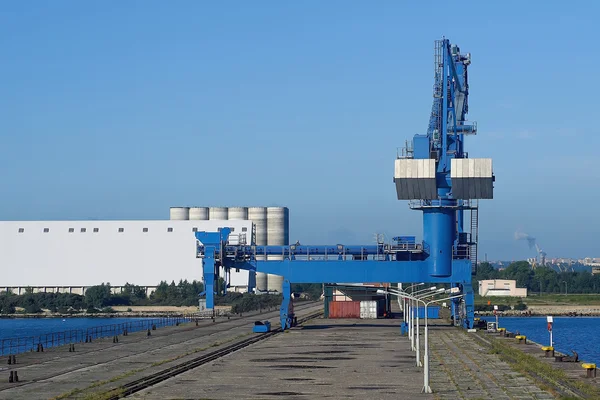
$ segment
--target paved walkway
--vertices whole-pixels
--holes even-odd
[[[499,400],[518,399],[522,400],[537,399],[555,399],[553,395],[540,389],[528,378],[519,373],[512,370],[508,364],[500,360],[498,356],[485,349],[467,332],[450,327],[444,327],[438,326],[431,329],[430,339],[431,359],[431,385],[435,393],[435,399],[490,399]]]

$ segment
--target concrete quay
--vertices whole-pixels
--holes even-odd
[[[99,339],[92,342],[75,344],[76,352],[68,352],[69,346],[63,346],[49,349],[42,353],[25,353],[16,355],[17,365],[7,365],[7,357],[3,357],[0,366],[0,399],[16,400],[21,399],[83,398],[92,394],[108,391],[128,382],[161,370],[231,343],[251,334],[252,326],[256,320],[270,320],[274,327],[279,325],[279,310],[269,312],[244,318],[217,318],[215,324],[210,320],[201,321],[198,327],[191,323],[157,329],[148,336],[146,332],[131,333],[127,336],[119,336],[119,343],[113,343],[111,338]],[[296,306],[298,316],[307,315],[322,309],[322,302]],[[9,371],[18,371],[19,383],[8,383]]]
[[[250,347],[197,369],[185,373],[131,396],[138,399],[181,399],[185,398],[218,399],[242,398],[247,399],[295,398],[302,399],[324,398],[333,399],[418,399],[554,399],[553,395],[540,389],[529,379],[513,371],[495,355],[486,352],[465,332],[447,325],[434,326],[431,331],[431,384],[434,394],[422,394],[423,380],[423,369],[416,366],[415,353],[411,351],[408,338],[399,335],[399,320],[374,320],[370,322],[351,320],[324,320],[320,319]]]
[[[334,320],[314,319],[304,324],[133,394],[129,398],[146,399],[253,399],[289,398],[308,399],[317,398],[340,399],[357,398],[400,399],[553,399],[553,395],[539,388],[526,376],[514,371],[494,353],[483,347],[473,335],[441,323],[431,326],[430,337],[432,394],[421,394],[423,383],[423,369],[416,366],[415,353],[411,351],[408,337],[399,335],[400,320]],[[7,379],[0,381],[0,399],[88,399],[105,398],[104,394],[124,384],[220,348],[252,335],[251,330],[255,318],[213,324],[205,321],[203,326],[185,325],[153,331],[151,338],[140,332],[121,338],[117,345],[108,340],[79,346],[76,353],[68,353],[66,349],[22,355],[16,368],[22,381],[17,384],[8,384]],[[319,305],[296,311],[301,317],[323,307]],[[277,326],[277,311],[260,318],[268,317]]]

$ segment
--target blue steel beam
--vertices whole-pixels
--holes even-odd
[[[433,277],[429,275],[427,265],[429,261],[382,261],[370,260],[344,261],[334,260],[324,261],[284,260],[282,261],[266,261],[244,262],[226,261],[225,265],[230,267],[283,276],[293,283],[333,283],[337,282],[352,283],[375,282],[416,282],[443,283],[471,283],[471,268],[469,260],[455,260],[452,264],[452,274],[446,277]]]

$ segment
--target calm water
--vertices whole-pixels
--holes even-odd
[[[580,360],[588,362],[600,363],[600,346],[597,341],[598,332],[600,329],[600,317],[554,317],[553,332],[554,347],[559,352],[571,354],[571,350],[575,350],[579,355]],[[550,340],[546,317],[499,317],[499,327],[503,327],[512,332],[518,331],[532,340],[543,345],[550,345]],[[494,321],[494,317],[487,316],[483,318],[490,322]]]
[[[36,336],[48,333],[80,329],[85,329],[98,326],[124,323],[125,322],[141,320],[141,318],[68,318],[64,319],[58,318],[26,318],[24,319],[0,319],[0,340],[2,339],[25,336]]]

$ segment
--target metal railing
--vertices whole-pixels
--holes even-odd
[[[455,259],[470,259],[471,251],[470,247],[472,246],[468,244],[462,244],[457,246],[453,246],[452,258]]]
[[[122,323],[105,325],[79,329],[75,329],[30,336],[26,336],[1,339],[0,344],[0,356],[38,351],[40,344],[45,349],[73,343],[89,342],[91,340],[106,337],[121,335],[126,331],[129,333],[151,329],[151,330],[163,327],[177,325],[180,323],[193,321],[194,317],[166,317],[160,318],[126,321]]]

